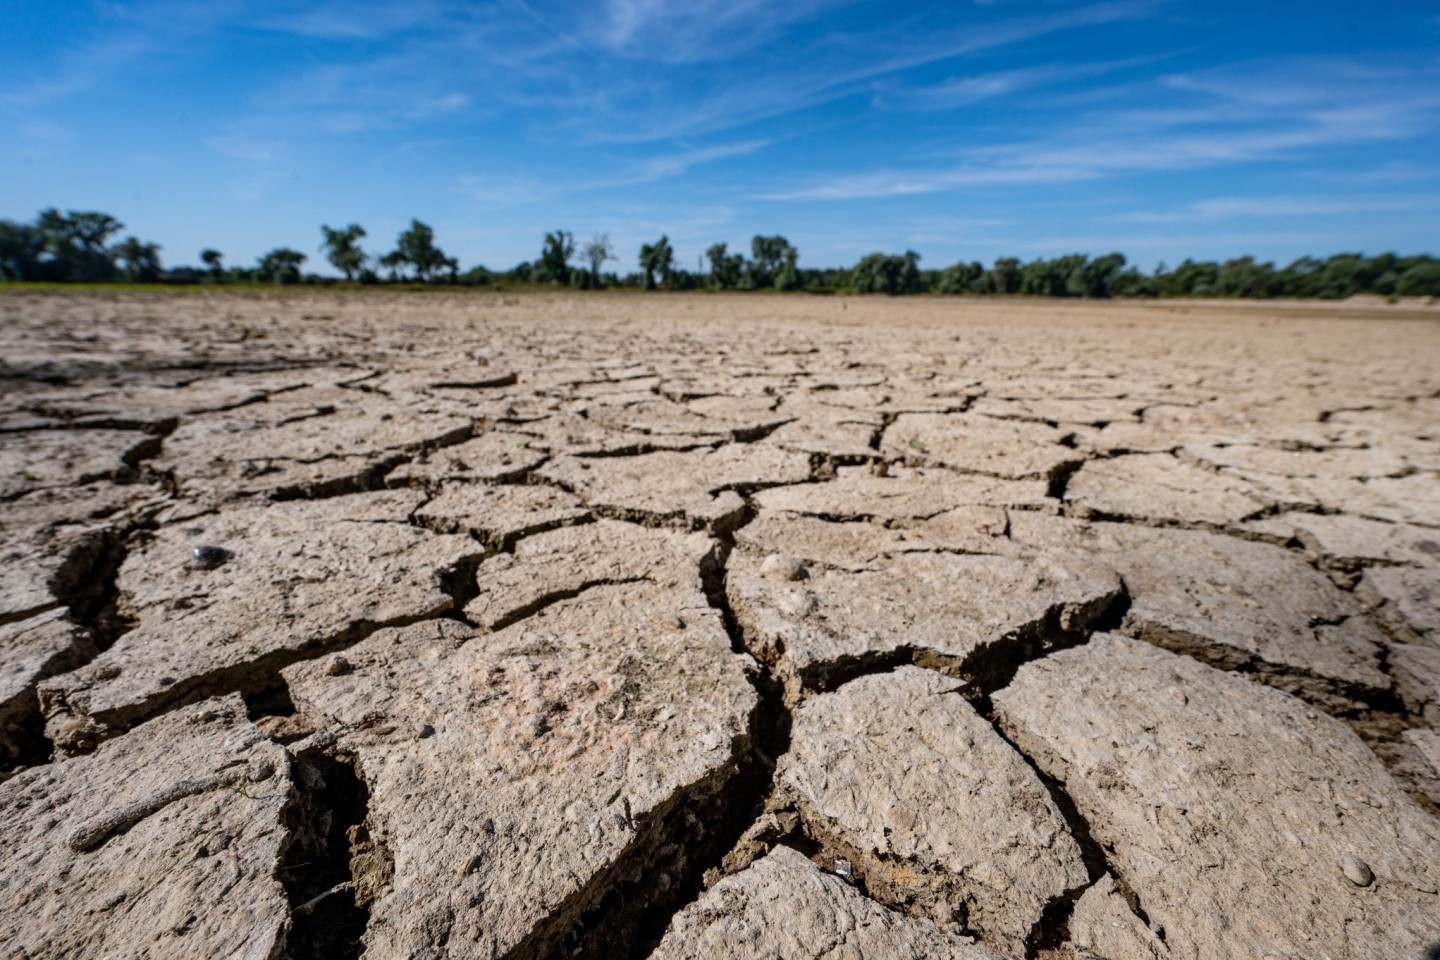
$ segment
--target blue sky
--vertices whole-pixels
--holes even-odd
[[[167,264],[194,263],[206,245],[243,264],[278,244],[305,250],[319,268],[319,224],[363,223],[370,252],[384,252],[412,216],[430,223],[449,254],[500,269],[536,255],[546,229],[612,236],[628,271],[640,244],[667,232],[684,266],[717,240],[746,248],[753,233],[784,233],[801,251],[801,266],[845,265],[874,250],[922,252],[924,265],[1119,249],[1140,265],[1250,253],[1278,261],[1345,250],[1440,251],[1440,7],[1432,2],[1005,0],[900,3],[869,0],[592,0],[588,2],[361,0],[310,3],[231,0],[0,0],[0,218],[29,219],[42,207],[107,210],[162,247]]]

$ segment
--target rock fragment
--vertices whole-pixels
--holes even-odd
[[[965,938],[943,932],[928,921],[892,912],[847,886],[843,880],[823,874],[801,854],[787,847],[778,847],[744,871],[724,879],[677,915],[650,960],[721,960],[764,956],[784,960],[836,960],[865,957],[869,960],[1002,960],[998,954]]]
[[[947,930],[974,934],[1007,953],[1023,955],[1028,936],[1049,903],[1086,884],[1088,878],[1079,848],[1041,781],[1025,762],[957,692],[957,682],[917,667],[903,666],[892,673],[862,677],[831,693],[810,698],[797,709],[789,752],[781,760],[775,777],[782,796],[795,805],[811,836],[851,856],[870,894],[889,904],[904,904],[909,916],[925,916]]]
[[[27,957],[226,957],[267,960],[280,954],[290,922],[289,903],[277,877],[287,837],[283,811],[292,794],[287,754],[250,724],[239,697],[228,697],[177,710],[100,747],[94,754],[25,770],[0,785],[0,898],[5,905],[0,933],[8,954]]]
[[[1440,938],[1440,823],[1415,805],[1350,729],[1292,697],[1123,636],[1100,635],[1089,644],[1023,666],[1012,685],[992,696],[1003,728],[1046,772],[1061,781],[1119,874],[1135,892],[1148,918],[1163,934],[1172,958],[1241,958],[1313,955],[1318,949],[1336,960],[1366,960],[1421,955]],[[1341,863],[1361,850],[1374,884],[1360,888]],[[1184,691],[1185,702],[1150,695],[1149,691],[1172,685]]]

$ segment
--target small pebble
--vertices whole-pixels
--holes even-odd
[[[202,570],[211,570],[219,567],[225,563],[231,555],[230,551],[218,546],[208,545],[201,545],[193,548],[191,563],[192,568]]]
[[[803,565],[791,557],[781,554],[773,554],[765,558],[761,565],[761,575],[773,580],[786,581],[796,581],[802,579],[805,573]]]
[[[323,672],[329,676],[339,676],[348,673],[351,669],[351,664],[346,658],[337,654],[327,657],[324,661],[322,667]]]
[[[1346,854],[1339,860],[1339,866],[1346,877],[1357,886],[1362,887],[1369,886],[1374,880],[1374,875],[1369,865],[1353,854]]]

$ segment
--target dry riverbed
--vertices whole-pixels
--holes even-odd
[[[1440,956],[1440,310],[1367,304],[1056,303],[751,296],[253,293],[0,293],[0,954],[19,957],[929,958],[1422,960]]]

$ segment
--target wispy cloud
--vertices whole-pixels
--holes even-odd
[[[780,63],[770,65],[759,75],[728,78],[718,91],[693,102],[681,116],[638,124],[627,118],[607,117],[610,122],[619,119],[622,126],[603,135],[605,139],[620,142],[643,142],[720,132],[794,113],[872,90],[876,81],[914,69],[1074,29],[1141,18],[1156,8],[1153,0],[1115,0],[1059,13],[1019,17],[982,24],[917,31],[917,25],[909,22],[890,34],[826,35],[823,42],[799,51],[787,51]]]
[[[880,88],[878,94],[882,102],[915,109],[936,110],[951,110],[994,98],[1106,75],[1130,67],[1155,62],[1156,56],[1094,63],[1055,63],[948,78],[938,83],[907,87],[899,84]]]
[[[1341,97],[1329,80],[1309,86],[1293,74],[1277,80],[1268,92],[1256,95],[1244,84],[1224,82],[1225,70],[1197,79],[1197,75],[1164,77],[1156,85],[1160,91],[1181,89],[1203,95],[1209,103],[1093,111],[1044,138],[966,149],[948,166],[881,170],[831,176],[758,195],[765,200],[838,200],[919,195],[993,184],[1068,183],[1142,172],[1178,172],[1229,164],[1283,160],[1317,148],[1406,139],[1436,127],[1440,94],[1397,95],[1388,84],[1359,85],[1360,68],[1351,71],[1351,83]]]
[[[428,28],[446,17],[448,12],[444,4],[428,0],[409,0],[399,3],[383,0],[346,0],[342,3],[335,2],[304,6],[262,15],[253,21],[254,26],[266,30],[325,40],[369,40],[419,28]]]
[[[791,24],[808,19],[854,0],[794,0],[780,5],[767,0],[691,0],[682,4],[667,0],[609,0],[598,7],[600,15],[587,17],[583,38],[593,46],[624,57],[670,63],[690,63],[723,60],[770,41]]]
[[[463,175],[457,183],[462,192],[474,199],[490,204],[523,204],[552,199],[559,196],[646,185],[681,176],[695,167],[757,152],[770,145],[768,140],[748,140],[680,151],[637,159],[621,169],[608,175],[581,177],[562,175],[544,177],[533,175]]]
[[[1275,197],[1219,197],[1197,201],[1179,209],[1167,211],[1139,211],[1115,215],[1106,219],[1116,222],[1147,223],[1189,223],[1249,219],[1326,217],[1354,214],[1374,214],[1440,207],[1440,195],[1426,195],[1333,197],[1329,196]]]

